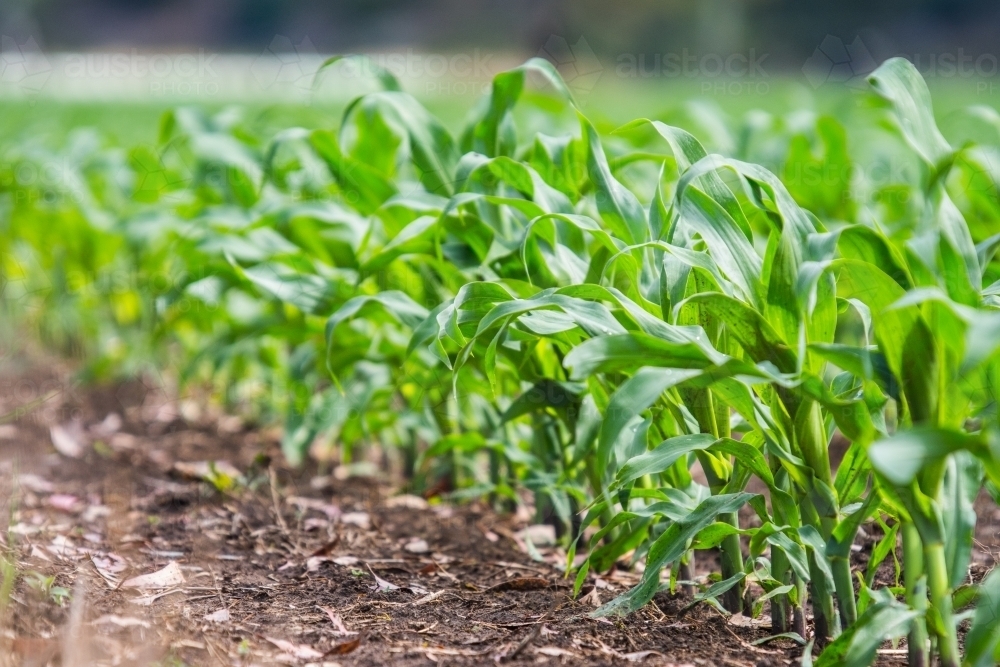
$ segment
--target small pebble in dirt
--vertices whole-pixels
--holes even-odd
[[[429,545],[424,539],[414,539],[407,543],[404,548],[408,552],[416,554],[423,554],[429,552]]]

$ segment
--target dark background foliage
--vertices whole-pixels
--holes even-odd
[[[0,5],[0,33],[19,39],[31,34],[46,50],[80,50],[137,47],[156,49],[200,47],[226,51],[261,52],[279,33],[298,43],[307,37],[319,52],[402,48],[454,50],[473,46],[515,54],[536,53],[553,34],[574,42],[583,36],[600,58],[613,58],[623,53],[642,54],[675,53],[687,48],[694,54],[738,52],[751,49],[768,54],[768,66],[798,69],[829,33],[848,43],[859,35],[877,62],[893,55],[933,57],[947,53],[959,59],[993,52],[1000,17],[1000,5],[989,0],[841,0],[835,3],[812,0],[625,0],[617,2],[590,0],[4,0]]]

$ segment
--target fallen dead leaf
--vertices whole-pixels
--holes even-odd
[[[623,654],[620,656],[631,662],[639,662],[651,656],[656,656],[663,657],[663,654],[652,650],[646,650]],[[677,665],[674,667],[695,667],[686,662],[684,665]]]
[[[185,477],[205,481],[212,483],[221,476],[234,480],[242,479],[242,473],[232,464],[224,459],[216,461],[175,462],[172,467],[177,473]]]
[[[95,505],[91,504],[86,506],[86,507],[81,515],[81,520],[85,523],[91,523],[101,518],[108,517],[111,513],[111,509],[104,505]]]
[[[370,515],[366,512],[349,512],[341,515],[340,520],[343,524],[353,525],[364,530],[369,530],[371,524]]]
[[[511,579],[486,589],[484,592],[519,591],[530,591],[548,588],[552,584],[548,580],[540,577],[520,577]]]
[[[38,494],[44,494],[53,493],[55,489],[52,483],[35,474],[26,473],[18,475],[17,480],[18,484],[23,488]]]
[[[298,659],[304,660],[322,658],[324,654],[307,645],[295,644],[285,640],[266,637],[264,639],[286,653]]]
[[[305,519],[303,526],[303,530],[307,531],[312,531],[321,530],[327,527],[330,523],[328,519],[324,518],[309,517]]]
[[[336,629],[337,634],[346,635],[354,635],[358,632],[348,631],[341,617],[333,609],[326,607],[319,607],[319,609],[327,614],[331,622]]]
[[[113,450],[121,452],[130,452],[136,450],[139,445],[139,440],[133,435],[126,433],[115,433],[110,439],[108,443]]]
[[[307,559],[306,563],[307,571],[310,572],[318,572],[323,562],[331,562],[331,558],[323,556],[312,556]]]
[[[120,430],[123,424],[121,416],[117,413],[110,411],[102,422],[91,427],[92,432],[101,437],[108,437]]]
[[[109,624],[124,628],[133,627],[138,627],[147,628],[151,627],[150,623],[142,619],[131,617],[124,617],[113,614],[107,614],[93,621],[92,624],[97,625]]]
[[[413,602],[412,604],[416,606],[426,604],[442,596],[447,591],[443,589],[438,591],[424,596]]]
[[[348,556],[342,556],[332,559],[332,562],[338,565],[345,566],[351,566],[356,565],[359,561],[358,557]]]
[[[46,500],[46,504],[56,510],[72,514],[77,512],[83,509],[83,503],[80,498],[69,494],[52,494]]]
[[[232,619],[228,608],[223,608],[205,616],[204,619],[209,622],[220,623],[228,622]]]
[[[79,554],[78,550],[70,539],[63,535],[56,535],[52,540],[51,544],[46,547],[47,551],[56,556],[62,558],[74,558]]]
[[[149,589],[165,589],[185,583],[185,579],[179,565],[175,562],[172,562],[165,567],[155,572],[130,578],[122,583],[122,588]]]
[[[533,545],[537,547],[548,547],[556,544],[556,536],[554,526],[547,524],[535,524],[527,527],[517,532],[516,535],[523,540],[530,540]]]
[[[312,552],[309,555],[313,557],[320,556],[326,556],[330,554],[334,547],[336,547],[340,540],[339,534],[333,537],[334,538]]]
[[[583,603],[588,604],[596,608],[601,606],[602,603],[597,586],[588,593],[579,599]]]
[[[400,587],[385,580],[376,575],[369,565],[369,571],[377,583],[374,592],[383,592],[387,591],[398,590]]]
[[[127,561],[122,557],[115,553],[107,553],[105,554],[96,554],[92,555],[92,560],[97,568],[104,571],[115,574],[119,573],[127,569],[128,565]]]
[[[361,642],[361,637],[359,637],[336,645],[324,655],[345,655],[350,653],[357,649]]]
[[[417,510],[424,510],[429,508],[429,504],[424,498],[410,494],[401,494],[387,499],[384,504],[386,508],[403,508]]]
[[[552,657],[569,656],[576,656],[573,652],[554,646],[547,646],[534,649],[534,652],[543,655]]]
[[[308,509],[318,511],[324,514],[332,520],[334,520],[341,516],[342,512],[338,506],[315,499],[293,496],[286,498],[287,503],[295,506],[304,511]]]
[[[764,618],[756,619],[748,617],[741,613],[737,613],[729,617],[728,622],[729,624],[737,627],[760,628],[769,628],[771,625],[770,618]]]
[[[180,588],[173,588],[154,594],[142,595],[128,601],[139,606],[150,606],[159,599],[177,593],[184,593],[184,590]]]
[[[57,452],[64,456],[71,458],[81,458],[85,452],[84,445],[81,438],[75,433],[73,427],[58,425],[54,425],[50,427],[50,435],[52,443]]]
[[[110,588],[117,588],[119,581],[118,574],[124,571],[128,568],[128,564],[126,560],[118,555],[113,553],[103,554],[91,554],[91,560],[98,572]]]

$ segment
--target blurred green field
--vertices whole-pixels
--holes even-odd
[[[61,99],[56,91],[44,91],[48,94],[36,98],[0,99],[0,142],[28,138],[58,144],[69,130],[85,127],[96,129],[113,144],[124,146],[155,142],[162,113],[178,106],[194,106],[213,112],[232,106],[240,109],[244,119],[264,137],[290,126],[313,128],[338,126],[346,103],[323,100],[301,103],[231,100],[214,97],[151,97],[148,102],[134,99],[100,99],[99,91],[93,100]],[[696,125],[699,119],[684,111],[691,102],[717,107],[734,123],[753,109],[780,115],[792,110],[811,110],[847,121],[863,103],[857,91],[834,82],[813,90],[801,76],[790,75],[748,82],[701,79],[623,79],[608,75],[599,80],[592,90],[574,90],[579,106],[596,122],[616,127],[638,117],[672,120],[688,115]],[[931,79],[927,82],[935,101],[935,112],[947,137],[951,113],[976,104],[1000,109],[1000,81],[971,79]],[[402,85],[453,132],[458,132],[484,86],[470,86],[476,93],[455,94],[446,83],[429,92],[424,82],[403,80]]]

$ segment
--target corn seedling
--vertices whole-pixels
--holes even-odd
[[[86,356],[93,376],[142,373],[144,360],[181,369],[181,382],[211,384],[229,407],[285,424],[284,453],[299,464],[318,440],[336,447],[344,464],[377,450],[396,461],[411,488],[489,499],[508,508],[530,491],[540,519],[554,522],[568,553],[578,592],[589,573],[643,563],[639,584],[593,612],[598,616],[633,612],[678,584],[728,614],[760,615],[769,606],[773,632],[809,643],[804,664],[870,665],[883,642],[907,636],[910,665],[988,665],[998,658],[1000,578],[968,581],[979,493],[1000,487],[1000,420],[997,413],[1000,334],[1000,170],[1000,145],[948,142],[936,125],[928,89],[911,63],[893,58],[871,74],[866,108],[843,124],[828,116],[755,114],[730,137],[721,119],[715,135],[644,118],[613,129],[586,117],[551,64],[537,58],[497,76],[460,134],[453,135],[388,73],[373,67],[375,90],[352,101],[334,128],[287,128],[264,138],[236,113],[178,109],[164,117],[159,144],[120,152],[92,134],[75,135],[60,153],[28,141],[6,149],[13,176],[0,181],[10,205],[0,243],[5,308],[65,351]],[[64,159],[67,179],[53,186],[17,182],[18,166]],[[866,573],[851,569],[852,546],[862,525],[881,531]],[[895,550],[902,543],[902,589],[876,588],[874,572]],[[718,550],[722,565],[705,586],[692,581],[697,551]],[[902,166],[884,183],[858,179],[855,160]],[[1000,129],[998,114],[979,107],[968,112]],[[860,126],[870,143],[860,148],[849,139]],[[971,617],[962,655],[957,627]]]

